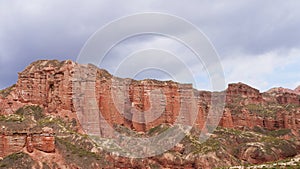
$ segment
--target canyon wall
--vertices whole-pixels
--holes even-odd
[[[9,114],[13,112],[24,105],[31,104],[41,105],[47,113],[70,119],[78,119],[79,122],[83,122],[84,128],[89,128],[89,132],[100,133],[104,135],[109,135],[110,129],[103,123],[107,123],[112,127],[116,124],[125,126],[138,131],[146,131],[162,123],[180,123],[189,125],[195,121],[195,126],[201,129],[205,124],[211,105],[212,96],[214,93],[206,91],[197,91],[189,84],[180,84],[175,82],[169,81],[145,80],[139,81],[114,77],[104,70],[99,69],[92,65],[80,65],[69,60],[61,62],[54,60],[49,61],[44,60],[35,62],[30,65],[23,71],[19,73],[19,79],[8,96],[4,97],[0,96],[1,114]],[[233,128],[242,128],[246,127],[251,128],[258,126],[270,129],[286,128],[297,130],[300,128],[300,111],[299,107],[300,103],[300,97],[296,88],[295,92],[287,92],[279,90],[272,90],[271,92],[261,93],[256,89],[242,83],[229,84],[226,93],[225,101],[226,105],[219,125],[224,127]]]

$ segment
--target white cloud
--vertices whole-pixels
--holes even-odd
[[[228,57],[222,60],[226,76],[226,80],[228,83],[241,81],[263,90],[266,90],[277,83],[282,85],[286,85],[287,87],[291,87],[300,76],[295,73],[299,74],[300,70],[300,49],[291,49],[293,50],[283,52],[279,50],[257,55],[252,55],[238,54],[232,57]],[[295,80],[290,82],[288,78],[290,73],[294,73],[292,77]],[[288,71],[291,70],[292,72]]]
[[[178,41],[162,36],[145,35],[140,37],[135,37],[128,39],[122,43],[119,44],[108,53],[103,61],[99,66],[109,70],[112,74],[116,71],[117,67],[122,61],[122,60],[136,52],[146,50],[148,49],[153,50],[161,50],[169,53],[175,56],[173,57],[166,55],[162,52],[160,59],[155,56],[148,56],[148,60],[141,56],[144,59],[136,59],[133,64],[142,65],[148,65],[148,61],[152,63],[153,59],[157,59],[157,66],[159,67],[164,66],[165,70],[169,70],[169,74],[173,75],[173,77],[181,77],[176,80],[182,83],[194,83],[194,86],[199,88],[205,86],[206,88],[210,85],[203,85],[202,83],[204,82],[203,78],[206,78],[206,82],[209,82],[209,80],[206,72],[204,66],[197,56],[189,49]],[[128,70],[122,73],[123,77],[126,77],[126,72],[128,71],[128,78],[131,70],[128,66]],[[182,66],[178,66],[180,61]],[[191,80],[190,75],[194,76]],[[157,51],[153,53],[159,54]]]

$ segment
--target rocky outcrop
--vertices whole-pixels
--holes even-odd
[[[300,95],[300,85],[296,88],[295,89],[294,91],[296,92],[296,94]]]
[[[19,108],[26,104],[32,104],[41,105],[47,113],[53,113],[65,118],[77,118],[77,115],[83,115],[79,119],[83,126],[88,121],[99,118],[94,115],[93,110],[100,109],[103,120],[107,122],[112,126],[115,124],[120,124],[138,131],[145,131],[162,123],[171,123],[177,122],[185,124],[192,124],[192,120],[196,120],[188,114],[184,112],[191,112],[192,106],[188,105],[190,99],[194,99],[192,85],[188,84],[179,84],[171,81],[163,82],[152,80],[137,81],[128,79],[122,79],[114,77],[104,70],[99,69],[91,65],[79,65],[71,61],[60,62],[55,60],[51,61],[42,60],[33,63],[22,72],[19,73],[19,78],[15,88],[10,94],[14,96],[6,101],[1,101],[1,104],[5,104],[9,109],[9,101],[14,100],[15,109]],[[91,127],[91,123],[89,123],[89,130],[95,132],[110,133],[109,129],[99,126]],[[92,97],[96,97],[97,103],[96,108],[84,102],[79,102]],[[81,93],[85,97],[73,97]],[[74,102],[81,108],[77,109],[73,104]],[[94,129],[98,127],[101,127],[101,132]],[[12,114],[15,110],[5,111]],[[180,118],[177,117],[182,111]],[[125,95],[124,91],[128,92]]]
[[[22,72],[20,72],[18,82],[7,97],[0,97],[1,110],[1,114],[7,114],[12,113],[25,104],[35,104],[40,105],[44,108],[46,112],[70,119],[77,119],[89,133],[101,133],[105,135],[109,135],[114,124],[119,124],[138,131],[145,131],[162,123],[167,123],[172,124],[176,122],[189,125],[195,120],[195,125],[202,129],[207,119],[214,93],[206,91],[195,91],[190,84],[180,84],[170,81],[143,80],[139,81],[114,77],[104,70],[99,69],[92,65],[79,65],[69,60],[61,62],[54,60],[42,60],[33,63]],[[234,128],[259,126],[274,129],[281,127],[291,128],[295,129],[300,127],[299,120],[299,96],[297,93],[298,89],[290,90],[279,88],[273,89],[265,93],[261,93],[256,89],[242,83],[236,83],[234,84],[229,84],[226,93],[226,108],[221,119],[220,125],[226,127]],[[286,110],[285,106],[291,104],[296,106],[291,110]],[[197,107],[190,105],[194,101]],[[93,103],[84,101],[92,99]],[[271,116],[268,111],[273,111]],[[106,123],[110,125],[99,125]],[[100,122],[95,120],[100,118]],[[94,124],[90,122],[94,120]]]
[[[234,125],[232,115],[229,109],[227,107],[224,111],[223,115],[220,122],[220,126],[222,126],[228,128],[234,128]]]
[[[227,89],[226,92],[226,103],[239,102],[242,104],[255,104],[262,103],[263,100],[262,95],[258,90],[247,85],[242,83],[238,83],[234,84],[229,84]],[[242,101],[244,102],[241,102]]]
[[[22,107],[26,104],[18,100],[18,96],[16,94],[16,89],[15,85],[12,86],[6,89],[2,90],[2,92],[7,92],[7,94],[3,95],[0,94],[0,114],[3,115],[13,114],[16,111],[21,107]]]
[[[230,84],[227,90],[226,101],[227,112],[223,114],[222,122],[231,124],[232,122],[234,128],[242,128],[246,127],[251,128],[257,126],[265,128],[269,130],[274,130],[282,128],[293,129],[297,131],[299,127],[300,109],[300,95],[298,95],[292,90],[280,88],[275,88],[268,91],[264,93],[261,93],[257,90],[247,85],[240,83],[235,84]],[[230,127],[228,124],[223,126]]]
[[[266,161],[276,161],[282,159],[283,159],[297,155],[297,150],[294,145],[290,144],[286,141],[281,141],[279,145],[279,143],[273,145],[270,143],[258,143],[260,142],[252,143],[247,143],[243,146],[239,146],[239,154],[236,154],[236,156],[243,160],[251,163],[252,164],[260,164]]]
[[[22,151],[25,147],[27,152],[31,153],[36,149],[44,152],[51,153],[55,151],[55,140],[53,131],[51,128],[45,127],[39,132],[34,132],[34,133],[26,131],[6,131],[2,129],[0,139],[0,157],[4,157],[11,154]]]
[[[298,90],[300,89],[296,88],[295,90],[287,89],[279,87],[280,88],[275,88],[271,89],[265,93],[269,94],[269,97],[275,98],[277,103],[282,104],[294,104],[299,105],[300,103],[300,94]]]
[[[33,63],[29,66],[23,71],[19,73],[19,77],[16,84],[16,88],[15,92],[17,96],[17,100],[23,103],[30,103],[44,106],[47,112],[52,113],[56,113],[62,110],[68,110],[72,111],[72,77],[73,69],[76,64],[71,61],[66,61],[62,62],[56,61],[46,61],[42,60]]]
[[[167,82],[156,82],[152,80],[136,81],[130,81],[122,80],[118,81],[117,84],[113,84],[112,79],[101,80],[103,81],[97,81],[97,86],[99,97],[99,107],[102,114],[106,121],[110,122],[110,124],[120,124],[138,131],[146,131],[160,124],[164,123],[173,124],[177,120],[178,123],[187,124],[192,124],[192,118],[190,113],[179,115],[182,112],[187,112],[191,111],[192,107],[188,105],[189,101],[189,97],[192,98],[192,85],[180,85],[171,81]],[[180,115],[181,119],[177,119]],[[186,103],[183,101],[185,99]]]
[[[39,105],[50,119],[58,118],[56,128],[62,127],[63,123],[72,121],[76,127],[76,131],[82,134],[81,129],[90,134],[111,137],[116,125],[131,129],[137,135],[142,136],[162,124],[167,124],[171,126],[175,123],[189,125],[193,124],[195,129],[199,131],[207,131],[211,124],[217,121],[219,116],[213,108],[212,102],[222,98],[217,96],[225,95],[225,106],[224,111],[220,108],[223,113],[220,117],[219,127],[228,129],[232,128],[236,135],[228,137],[224,131],[218,134],[213,134],[211,138],[223,137],[212,141],[204,147],[194,138],[186,138],[172,150],[162,155],[142,161],[116,157],[106,154],[106,160],[115,163],[114,167],[126,167],[150,165],[166,167],[176,166],[207,168],[241,164],[239,160],[255,164],[293,156],[299,149],[290,142],[280,142],[280,148],[268,143],[263,144],[259,143],[263,136],[252,140],[258,134],[254,134],[250,137],[240,138],[238,129],[251,131],[257,128],[268,131],[276,131],[282,129],[290,131],[288,135],[283,135],[284,139],[299,139],[300,117],[299,87],[294,90],[278,88],[263,93],[252,87],[242,83],[229,84],[225,92],[196,91],[191,84],[181,84],[170,81],[160,81],[149,79],[139,81],[114,77],[105,70],[100,69],[92,65],[82,65],[69,61],[42,60],[33,63],[20,73],[16,85],[0,92],[0,115],[7,116],[15,114],[18,109],[26,105]],[[39,152],[55,154],[56,152],[54,132],[50,127],[32,131],[30,130],[18,131],[19,126],[14,126],[14,120],[8,122],[14,130],[8,131],[2,130],[0,140],[0,158],[16,152],[22,151],[33,154]],[[79,149],[62,140],[68,137],[62,134],[69,126],[59,130],[61,138],[60,144],[65,144],[65,149],[60,147],[64,152],[66,148],[71,148],[72,152],[80,151],[78,156],[88,154],[84,149]],[[40,125],[40,121],[30,115],[28,125],[24,128],[31,128],[35,125]],[[19,114],[17,121],[22,125],[23,118],[25,114]],[[291,150],[292,154],[287,154],[282,147]],[[270,153],[265,151],[271,146],[275,147]],[[73,139],[74,143],[78,143],[78,139]],[[89,143],[87,147],[91,147],[93,143]],[[235,153],[236,160],[232,159]],[[198,152],[192,152],[195,148]],[[184,143],[188,139],[188,143]]]
[[[12,135],[7,135],[1,134],[0,141],[0,147],[1,145],[0,152],[0,157],[4,157],[10,154],[21,151],[25,146],[26,142],[26,135],[20,135],[16,134]]]

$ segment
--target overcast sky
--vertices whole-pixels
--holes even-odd
[[[63,60],[70,59],[75,61],[81,49],[90,36],[103,26],[113,20],[124,16],[142,12],[163,12],[181,17],[197,26],[211,41],[218,53],[224,70],[226,83],[237,82],[243,82],[264,91],[272,87],[280,86],[293,89],[300,84],[300,1],[253,0],[217,1],[208,0],[204,1],[194,0],[187,1],[177,0],[157,0],[145,1],[137,0],[115,1],[111,0],[89,1],[74,0],[70,1],[52,0],[15,0],[11,1],[0,0],[0,89],[7,87],[15,83],[17,79],[17,74],[33,61],[41,59],[54,59]],[[182,47],[171,40],[164,37],[144,37],[130,40],[112,50],[106,58],[107,62],[99,66],[112,71],[114,67],[111,63],[116,61],[120,55],[129,54],[137,49],[157,48],[177,50],[177,55],[189,55]],[[202,82],[199,86],[205,89],[209,89],[209,81],[203,76],[196,80]],[[139,78],[155,76],[156,72],[150,73],[146,71]]]

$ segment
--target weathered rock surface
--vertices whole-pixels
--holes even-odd
[[[12,131],[14,132],[2,130],[0,134],[1,134],[0,141],[0,157],[4,157],[11,154],[21,151],[24,147],[30,153],[31,153],[36,149],[45,152],[50,153],[55,151],[55,143],[54,132],[50,133],[46,131],[41,131],[37,133],[33,133],[25,131]]]
[[[272,97],[276,99],[277,103],[282,104],[294,104],[299,105],[300,103],[299,93],[298,89],[299,90],[297,87],[295,90],[287,89],[279,87],[280,88],[275,88],[271,89],[265,93],[269,94]]]
[[[296,94],[300,95],[300,85],[296,88],[295,89],[294,91],[296,92]]]
[[[262,95],[258,90],[247,85],[242,83],[238,83],[234,84],[229,84],[227,89],[226,92],[226,103],[230,103],[235,102],[240,100],[237,99],[245,99],[243,103],[242,101],[241,104],[255,104],[262,103],[263,100]]]
[[[14,112],[19,108],[26,104],[33,104],[42,105],[46,112],[51,113],[55,113],[63,118],[76,119],[78,116],[83,128],[90,133],[100,133],[104,135],[110,135],[112,129],[104,125],[99,125],[99,122],[90,123],[95,119],[100,119],[101,123],[108,123],[111,127],[115,124],[120,124],[132,129],[139,131],[146,131],[162,123],[167,123],[172,124],[177,122],[189,125],[195,120],[195,126],[202,128],[205,124],[210,108],[213,93],[201,91],[199,92],[193,90],[191,85],[182,85],[171,81],[163,82],[152,80],[137,81],[129,79],[122,79],[114,77],[104,70],[99,69],[91,65],[79,65],[71,61],[65,61],[61,62],[53,60],[51,61],[41,60],[33,63],[20,73],[18,83],[11,90],[7,97],[0,97],[1,114],[9,114]],[[296,129],[300,128],[299,119],[300,96],[296,93],[297,89],[293,90],[279,88],[275,88],[265,93],[261,93],[256,89],[242,83],[230,84],[226,91],[226,108],[221,119],[220,125],[226,127],[235,128],[261,126],[269,129],[284,128]],[[291,111],[287,111],[282,108],[280,108],[291,104],[297,106]],[[91,98],[96,100],[93,104],[83,101]],[[190,106],[191,101],[195,101],[196,107]],[[273,111],[274,116],[269,116],[268,111]],[[270,110],[270,104],[277,107]],[[97,114],[97,109],[101,111],[101,116]],[[182,111],[183,116],[180,115]]]
[[[122,79],[114,77],[104,70],[99,69],[91,65],[79,65],[69,60],[61,62],[53,60],[51,61],[42,60],[33,63],[20,73],[18,82],[6,98],[1,98],[1,114],[7,114],[12,113],[25,104],[33,104],[42,105],[48,113],[54,113],[65,118],[77,118],[76,114],[82,117],[78,120],[84,124],[96,118],[102,118],[102,122],[107,122],[112,126],[115,124],[120,124],[138,131],[145,131],[162,123],[168,123],[172,124],[176,122],[187,124],[191,124],[196,119],[195,126],[202,128],[208,115],[212,98],[212,93],[202,91],[198,92],[193,89],[191,85],[183,85],[170,81],[162,82],[154,80],[149,80],[137,81],[129,79]],[[226,100],[227,109],[225,109],[220,125],[226,127],[249,127],[260,126],[272,129],[282,127],[296,129],[300,127],[299,120],[299,96],[295,90],[291,90],[280,88],[275,88],[265,93],[261,93],[256,89],[242,83],[230,84],[226,91]],[[267,116],[258,108],[268,109],[270,104],[279,107],[283,107],[290,104],[296,105],[298,107],[288,112],[282,108],[274,109],[276,116]],[[94,127],[89,123],[90,132],[101,133],[109,136],[110,128],[101,128],[108,125],[99,126],[99,122],[94,122]],[[193,99],[197,105],[195,115],[190,112],[193,107],[188,105]],[[87,105],[83,100],[94,98],[97,100],[91,105]],[[261,107],[249,109],[246,105],[261,105]],[[100,110],[102,117],[98,117],[95,113],[96,109]],[[183,116],[179,116],[180,112],[183,112]],[[78,94],[83,95],[78,98]],[[77,99],[73,99],[75,95]]]
[[[0,114],[3,115],[12,114],[16,111],[21,107],[25,105],[26,104],[19,101],[17,95],[16,97],[15,90],[16,90],[15,86],[13,86],[8,88],[2,91],[6,92],[10,92],[5,95],[1,95],[0,93]]]
[[[12,115],[20,108],[27,105],[38,105],[42,107],[47,116],[60,118],[68,122],[77,123],[76,133],[82,129],[88,133],[107,137],[112,136],[115,125],[120,125],[143,134],[161,124],[172,124],[176,123],[188,125],[192,125],[199,130],[207,128],[218,120],[219,114],[209,113],[213,108],[211,102],[223,98],[218,96],[224,95],[225,107],[221,112],[219,127],[247,130],[253,130],[257,127],[270,131],[274,130],[287,129],[291,131],[289,135],[283,135],[284,139],[295,138],[300,140],[300,86],[294,90],[275,88],[263,93],[256,89],[242,83],[229,84],[225,92],[196,91],[190,84],[181,84],[170,81],[144,80],[138,81],[130,79],[123,79],[112,76],[105,70],[99,69],[92,65],[80,65],[69,60],[61,62],[54,60],[42,60],[33,63],[20,73],[16,85],[0,92],[0,115]],[[54,135],[52,130],[47,128],[40,132],[2,132],[0,140],[0,158],[26,148],[26,152],[32,153],[36,150],[52,154],[56,151]],[[186,149],[182,146],[174,150],[178,153],[183,153],[179,158],[188,158],[177,166],[210,168],[221,166],[213,164],[232,165],[238,165],[240,161],[232,161],[231,150],[222,149],[222,153],[211,152],[205,155],[197,156],[188,156],[184,153]],[[249,142],[238,150],[237,159],[254,164],[289,157],[296,154],[287,154],[283,151],[276,152],[276,158],[272,155],[263,151],[265,145],[260,145],[256,139],[256,144]],[[162,167],[172,167],[179,157],[173,154],[164,154],[151,160],[160,161]],[[112,161],[119,161],[116,165],[120,167],[124,166],[131,167],[135,165],[129,164],[127,158],[113,158]],[[240,138],[233,138],[242,144],[244,140],[237,140]],[[298,151],[297,147],[288,148]],[[38,119],[34,119],[32,123],[37,123]],[[147,164],[153,163],[148,159]],[[137,162],[136,166],[143,165]],[[227,141],[225,145],[231,145]],[[108,156],[106,160],[108,160],[112,156]]]
[[[73,107],[72,104],[72,75],[75,64],[71,61],[57,62],[59,61],[37,61],[28,66],[23,72],[19,73],[19,78],[16,85],[15,91],[16,99],[23,103],[30,103],[44,106],[47,112],[52,113],[57,113],[62,109],[71,111]]]

